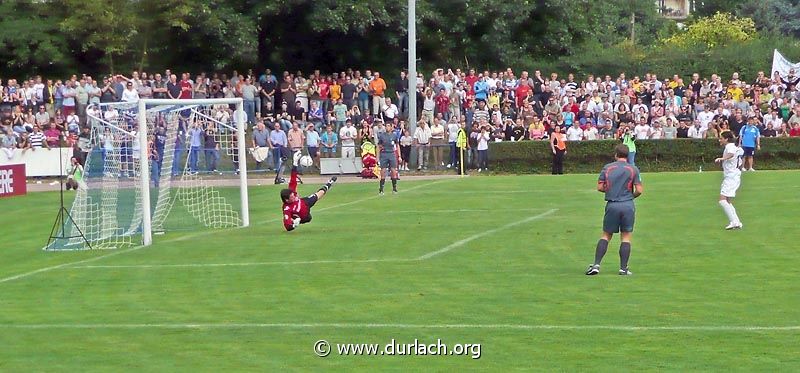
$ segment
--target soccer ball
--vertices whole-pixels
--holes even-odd
[[[299,164],[304,167],[309,167],[313,165],[313,160],[310,156],[306,155],[304,156],[302,156],[299,161]]]

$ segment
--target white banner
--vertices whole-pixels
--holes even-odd
[[[61,169],[64,175],[71,169],[70,159],[73,153],[73,148],[57,148],[49,149],[41,148],[36,150],[30,149],[25,150],[17,149],[12,150],[9,158],[9,152],[5,149],[0,150],[0,165],[25,164],[27,177],[38,176],[58,176]],[[63,164],[63,168],[59,168],[59,150]]]
[[[795,77],[800,73],[800,63],[792,63],[789,61],[781,54],[775,48],[773,57],[772,70],[771,69],[772,75],[769,77],[773,77],[776,71],[780,72],[782,78],[786,78],[789,74],[789,69],[795,69]]]

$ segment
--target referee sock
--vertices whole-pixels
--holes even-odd
[[[620,246],[619,252],[620,258],[620,269],[627,269],[631,251],[631,246],[630,242],[622,242]]]
[[[393,190],[393,191],[397,191],[397,180],[398,179],[394,178],[392,179],[391,179]]]
[[[385,179],[381,179],[380,181],[380,185],[379,192],[383,192],[384,191]]]
[[[595,258],[594,265],[599,265],[607,251],[609,241],[604,239],[600,239],[597,244]]]

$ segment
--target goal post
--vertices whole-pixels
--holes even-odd
[[[83,179],[75,195],[70,212],[76,224],[62,228],[62,237],[73,237],[71,230],[84,231],[88,244],[79,239],[67,238],[50,242],[45,250],[79,250],[93,248],[111,249],[138,244],[152,245],[154,232],[164,232],[249,226],[249,204],[247,178],[246,118],[241,97],[220,99],[142,99],[135,102],[104,103],[87,108],[87,123],[91,129],[88,142],[90,149],[83,153]]]

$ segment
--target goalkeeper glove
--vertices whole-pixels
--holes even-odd
[[[301,220],[299,217],[295,217],[292,221],[292,226],[293,228],[297,228],[300,224]]]

